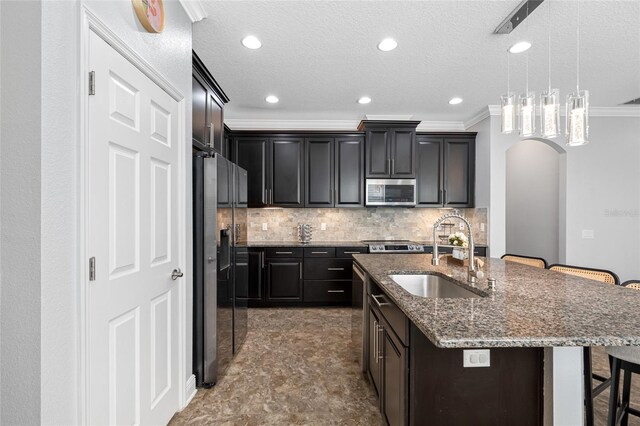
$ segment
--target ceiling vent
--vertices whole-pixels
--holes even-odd
[[[544,0],[523,0],[494,31],[495,34],[509,34],[529,16]]]
[[[624,103],[623,105],[640,105],[640,96],[639,98],[633,99],[629,101]]]

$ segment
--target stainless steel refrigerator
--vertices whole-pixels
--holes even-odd
[[[219,155],[197,152],[193,158],[194,299],[193,366],[197,387],[208,387],[214,385],[227,369],[233,356],[241,347],[247,332],[247,319],[246,300],[236,298],[237,286],[244,286],[243,279],[236,280],[236,266],[242,250],[246,248],[246,172]],[[239,176],[245,177],[243,182]]]

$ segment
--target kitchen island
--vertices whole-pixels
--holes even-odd
[[[406,344],[412,369],[407,382],[399,385],[406,388],[406,401],[416,392],[421,379],[416,370],[421,372],[419,356],[425,364],[456,358],[440,369],[451,374],[439,377],[442,386],[456,386],[456,381],[462,383],[481,369],[462,368],[464,349],[490,349],[490,360],[499,360],[484,370],[486,376],[493,368],[498,379],[504,377],[506,371],[498,371],[510,362],[514,362],[511,375],[519,375],[521,368],[526,375],[539,370],[540,376],[539,395],[527,395],[525,389],[513,399],[537,398],[544,408],[538,423],[582,425],[583,400],[582,395],[582,346],[640,345],[640,326],[635,319],[640,301],[640,292],[494,258],[487,259],[483,269],[485,276],[474,285],[467,283],[467,267],[449,265],[445,260],[438,266],[431,266],[431,255],[409,255],[354,255],[356,264],[364,270],[368,289],[379,295],[377,299],[369,297],[375,321],[389,323],[388,329],[394,324],[376,311],[395,306],[407,320],[406,343],[398,333],[389,333],[390,337],[400,338],[395,346]],[[433,274],[448,278],[479,297],[459,298],[432,298],[412,295],[388,276],[408,274]],[[460,406],[449,409],[472,408],[458,388]],[[365,348],[379,340],[377,325],[374,334],[365,339]],[[479,400],[496,397],[500,389],[478,395]],[[496,278],[495,291],[487,290],[487,278]],[[416,354],[413,342],[428,349]],[[441,401],[445,406],[451,401],[445,401],[447,392],[442,392]],[[407,414],[406,422],[421,424]],[[376,363],[375,357],[369,357],[369,363]],[[496,379],[496,386],[506,383]],[[510,384],[517,388],[518,382]],[[488,387],[480,387],[485,392]]]

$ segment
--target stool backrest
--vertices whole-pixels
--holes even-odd
[[[581,267],[568,265],[555,264],[548,267],[548,269],[580,277],[614,285],[619,285],[619,279],[617,275],[611,271],[599,269]]]
[[[635,290],[640,290],[640,280],[629,280],[621,284],[624,286]]]
[[[545,259],[537,257],[526,256],[520,255],[510,254],[506,254],[501,257],[501,259],[515,262],[536,267],[543,269],[547,267],[547,263]]]

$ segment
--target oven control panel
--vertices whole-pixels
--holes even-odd
[[[414,244],[370,244],[369,247],[369,252],[372,253],[423,253],[424,249],[422,245]]]

